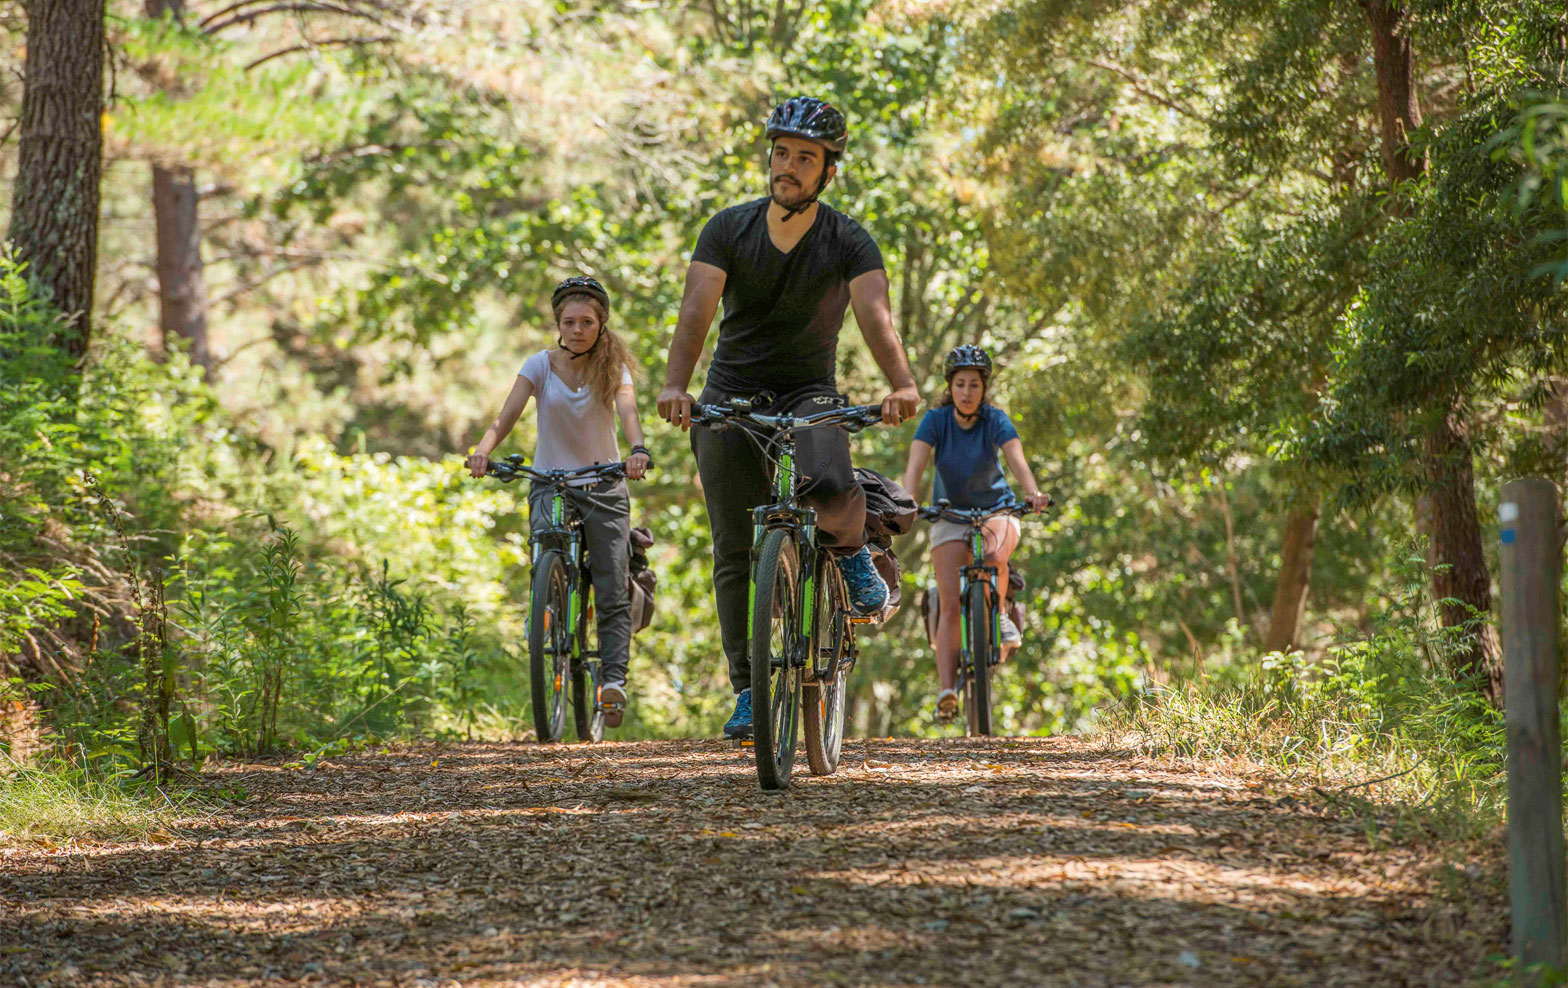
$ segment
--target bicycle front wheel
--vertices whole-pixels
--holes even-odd
[[[989,736],[992,732],[992,721],[990,679],[992,664],[991,616],[986,583],[977,581],[970,584],[963,603],[968,651],[968,668],[964,671],[966,675],[965,701],[968,732],[970,736]]]
[[[812,775],[829,775],[835,772],[841,754],[847,671],[845,665],[849,645],[848,606],[841,578],[834,563],[824,553],[819,564],[811,605],[814,609],[811,640],[812,661],[820,668],[825,665],[833,667],[833,674],[804,684],[802,705],[804,728],[804,746]]]
[[[569,612],[569,586],[564,558],[559,551],[547,551],[540,554],[534,565],[530,606],[529,639],[531,695],[537,738],[541,743],[559,741],[563,735],[565,716],[565,685],[570,673],[573,632]]]
[[[604,730],[604,714],[601,708],[598,693],[601,658],[589,658],[590,651],[588,637],[592,633],[597,646],[597,633],[591,600],[591,584],[585,574],[578,584],[579,607],[582,613],[578,620],[576,636],[578,661],[573,663],[571,671],[572,697],[575,730],[579,741],[592,743],[602,741]]]
[[[798,556],[789,532],[778,530],[767,533],[756,568],[748,654],[751,668],[754,749],[759,783],[766,791],[787,788],[794,762],[802,684],[800,619],[801,599]]]

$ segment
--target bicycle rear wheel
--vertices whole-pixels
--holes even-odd
[[[970,584],[963,602],[969,661],[969,667],[964,670],[967,682],[964,695],[969,736],[989,736],[992,732],[992,721],[990,679],[992,663],[991,615],[986,583],[977,581]]]
[[[537,737],[540,742],[556,742],[562,738],[565,716],[565,683],[570,673],[573,632],[569,618],[569,587],[563,554],[554,550],[541,553],[534,565],[530,606],[529,638],[530,674],[533,714]]]
[[[778,530],[767,533],[756,569],[748,655],[751,667],[754,751],[759,782],[762,789],[773,790],[787,788],[794,763],[801,695],[802,669],[797,663],[803,645],[800,634],[800,587],[798,558],[789,531]]]
[[[804,745],[812,775],[830,775],[835,771],[841,755],[847,671],[844,665],[848,649],[848,606],[842,580],[833,561],[823,554],[820,559],[811,606],[815,608],[810,654],[817,665],[822,665],[821,656],[830,655],[834,673],[831,678],[803,683],[802,706],[804,729]]]

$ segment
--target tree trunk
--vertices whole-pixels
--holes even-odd
[[[1475,678],[1477,686],[1494,702],[1501,702],[1502,658],[1500,641],[1491,617],[1490,577],[1482,547],[1473,476],[1472,453],[1465,427],[1453,413],[1428,431],[1425,448],[1431,524],[1431,554],[1437,566],[1432,577],[1445,628],[1463,628],[1463,645],[1450,655],[1450,670],[1457,679]]]
[[[1482,548],[1475,496],[1472,457],[1466,424],[1453,409],[1428,428],[1425,438],[1422,467],[1427,481],[1426,502],[1418,505],[1418,520],[1424,509],[1430,529],[1430,555],[1435,567],[1432,578],[1436,598],[1453,602],[1440,604],[1444,627],[1463,628],[1463,646],[1450,657],[1450,670],[1456,678],[1471,678],[1492,701],[1501,703],[1501,650],[1496,628],[1491,622],[1490,576]],[[1410,40],[1411,8],[1398,0],[1364,0],[1372,30],[1378,89],[1382,156],[1394,185],[1419,177],[1426,170],[1426,159],[1412,150],[1409,137],[1422,122],[1413,81],[1413,54]]]
[[[91,335],[90,321],[94,289],[102,164],[105,0],[31,0],[26,5],[28,18],[25,72],[17,172],[9,233],[19,258],[29,265],[32,278],[50,291],[54,304],[68,320],[68,329],[58,338],[59,345],[78,358],[85,354]]]
[[[1413,82],[1413,53],[1410,37],[1410,28],[1413,17],[1407,4],[1396,0],[1366,0],[1365,5],[1372,28],[1374,55],[1379,97],[1378,104],[1382,156],[1394,185],[1415,178],[1424,172],[1427,164],[1424,154],[1416,154],[1410,145],[1410,135],[1421,125],[1421,115]]]
[[[1282,550],[1282,556],[1264,649],[1270,652],[1290,651],[1296,648],[1309,587],[1320,510],[1318,497],[1314,496],[1309,502],[1293,507],[1286,520]]]
[[[1558,377],[1552,379],[1550,389],[1543,412],[1543,422],[1546,432],[1546,444],[1552,464],[1552,478],[1560,491],[1568,491],[1568,378]]]
[[[212,363],[208,346],[205,290],[200,245],[196,189],[193,171],[187,168],[171,168],[155,164],[152,168],[154,209],[156,224],[157,258],[156,266],[159,283],[160,322],[163,345],[166,351],[175,338],[185,341],[192,361],[201,367],[208,381],[212,376]]]
[[[160,312],[161,343],[166,352],[174,339],[184,339],[193,362],[202,367],[204,375],[210,382],[213,368],[208,345],[206,303],[195,178],[192,169],[153,163],[152,170]],[[148,18],[181,17],[185,9],[184,0],[144,0]]]

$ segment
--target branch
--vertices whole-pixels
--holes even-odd
[[[1212,125],[1212,121],[1193,110],[1170,98],[1147,88],[1144,82],[1127,70],[1113,63],[1098,61],[1091,59],[1082,59],[1084,63],[1122,77],[1135,91],[1158,104],[1206,125]]]
[[[242,284],[210,303],[210,308],[214,309],[221,305],[232,303],[240,296],[260,288],[273,280],[286,274],[316,266],[323,262],[323,258],[312,258],[285,265],[267,273],[253,282]]]
[[[326,39],[321,41],[304,43],[279,50],[256,59],[244,66],[244,71],[249,71],[274,59],[298,52],[331,46],[364,46],[389,43],[396,39],[391,36],[378,36],[376,37],[357,37]]]
[[[333,13],[378,23],[383,23],[376,13],[316,0],[301,0],[301,2],[285,2],[238,14],[205,28],[205,34],[215,35],[228,28],[240,24],[249,23],[269,14],[292,12],[316,12]]]

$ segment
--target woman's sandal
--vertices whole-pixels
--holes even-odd
[[[626,694],[623,687],[612,684],[602,687],[599,692],[600,708],[604,714],[605,725],[612,728],[621,726],[626,704]]]
[[[948,724],[952,722],[957,714],[959,703],[959,696],[956,690],[950,689],[943,689],[938,693],[936,709],[936,720],[942,724]]]

